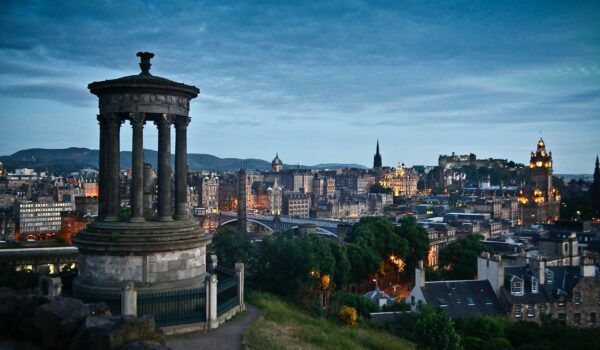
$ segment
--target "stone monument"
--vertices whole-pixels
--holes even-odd
[[[90,92],[99,97],[99,114],[97,118],[100,129],[99,197],[98,218],[75,237],[72,242],[79,248],[78,262],[79,273],[73,285],[74,296],[85,300],[99,296],[119,296],[124,287],[133,283],[138,292],[179,290],[203,286],[206,273],[206,245],[210,243],[210,236],[189,216],[187,198],[187,127],[190,121],[189,114],[190,100],[198,96],[199,88],[151,75],[150,70],[153,53],[138,51],[137,56],[141,58],[141,74],[88,84]],[[144,203],[145,181],[144,176],[143,129],[146,122],[151,122],[158,128],[158,208],[156,216],[150,217]],[[132,126],[132,159],[131,208],[130,215],[121,211],[119,198],[120,154],[119,138],[122,124],[127,122]],[[175,129],[175,161],[174,200],[172,194],[171,129],[173,124]]]

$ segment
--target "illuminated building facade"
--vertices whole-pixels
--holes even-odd
[[[544,141],[540,138],[538,142],[536,151],[531,153],[529,168],[529,185],[521,189],[518,194],[521,216],[520,223],[526,225],[536,223],[551,223],[553,220],[557,220],[559,216],[560,195],[557,189],[553,187],[552,177],[553,171],[552,152],[547,152]]]
[[[403,163],[396,168],[385,172],[379,181],[380,185],[385,188],[390,188],[393,190],[394,196],[405,196],[409,197],[417,194],[418,173],[414,169],[405,167]]]

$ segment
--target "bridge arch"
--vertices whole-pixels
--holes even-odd
[[[273,228],[272,228],[267,225],[256,220],[251,219],[247,219],[248,222],[252,222],[257,224],[265,228],[266,228],[269,233],[274,233],[274,232]],[[226,225],[235,222],[239,221],[238,220],[237,218],[233,218],[220,223],[220,226]]]

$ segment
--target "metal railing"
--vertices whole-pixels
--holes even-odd
[[[220,316],[239,305],[238,294],[238,288],[239,280],[234,271],[222,268],[218,268],[217,273],[220,279],[217,285],[217,316]]]
[[[137,297],[137,307],[138,315],[142,315],[149,314],[153,315],[157,326],[161,327],[193,323],[204,322],[206,318],[206,292],[204,288],[196,288],[192,289],[159,292],[149,292],[139,293]]]

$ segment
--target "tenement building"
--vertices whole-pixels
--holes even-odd
[[[188,211],[187,158],[187,127],[190,122],[189,113],[190,100],[199,94],[199,88],[150,75],[152,53],[139,52],[141,73],[112,80],[93,82],[88,87],[91,93],[99,97],[99,113],[97,117],[100,131],[98,211],[98,217],[74,238],[73,243],[79,248],[78,265],[78,275],[73,284],[73,290],[76,297],[83,299],[96,299],[100,294],[105,299],[119,299],[124,286],[133,284],[138,292],[159,291],[178,291],[204,286],[206,271],[206,246],[210,241],[210,237],[190,216]],[[158,134],[158,203],[156,215],[144,209],[144,143],[143,132],[146,125],[156,127]],[[132,141],[131,188],[129,202],[131,206],[130,214],[121,212],[119,155],[121,150],[119,141],[124,124],[131,126]],[[175,173],[173,177],[171,159],[171,130],[175,128]],[[172,186],[174,176],[174,192]]]

